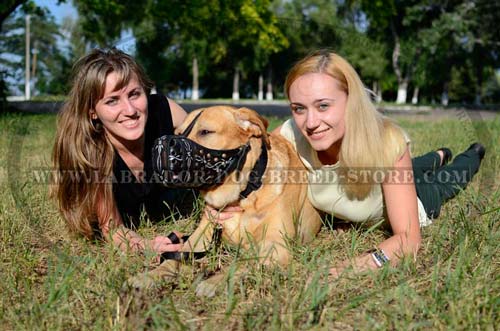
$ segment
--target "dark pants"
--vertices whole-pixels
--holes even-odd
[[[439,167],[440,159],[438,152],[431,152],[412,159],[417,194],[422,203],[429,218],[435,218],[439,216],[440,210],[443,203],[457,195],[471,180],[474,174],[478,171],[480,164],[480,160],[478,154],[472,150],[468,150],[456,156],[454,160],[449,164],[445,166]]]

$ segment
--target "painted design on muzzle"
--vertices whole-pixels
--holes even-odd
[[[153,148],[153,168],[160,181],[165,185],[171,187],[184,187],[204,189],[217,185],[222,184],[225,178],[234,171],[241,171],[246,159],[246,155],[250,149],[250,145],[246,144],[234,149],[221,150],[211,149],[203,146],[193,141],[187,137],[201,113],[200,112],[181,135],[168,135],[158,138],[155,142]]]

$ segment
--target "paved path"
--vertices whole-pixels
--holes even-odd
[[[399,117],[412,120],[435,120],[460,118],[467,117],[473,120],[489,119],[493,119],[500,116],[500,110],[470,110],[463,108],[451,108],[447,109],[439,108],[404,106],[397,106],[391,105],[379,107],[382,112],[388,116],[397,118]],[[256,102],[244,101],[232,103],[226,101],[202,102],[185,102],[179,101],[179,103],[187,112],[200,108],[223,104],[238,107],[247,107],[256,110],[259,114],[267,116],[274,116],[284,118],[290,116],[290,109],[287,103],[283,101],[264,102]]]
[[[475,120],[488,119],[492,119],[500,117],[500,110],[478,110],[454,109],[450,108],[448,109],[424,107],[385,105],[379,107],[379,109],[390,117],[402,117],[406,119],[423,120],[456,119],[467,117]],[[264,101],[260,102],[251,100],[243,100],[233,103],[226,100],[213,100],[196,102],[179,100],[178,102],[185,110],[189,112],[195,109],[224,104],[239,107],[246,107],[254,109],[259,113],[266,116],[275,116],[281,118],[285,118],[290,116],[290,110],[288,104],[284,101]],[[23,102],[10,102],[9,106],[18,111],[28,113],[56,113],[62,105],[62,102]]]

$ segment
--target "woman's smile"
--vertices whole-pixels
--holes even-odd
[[[327,133],[330,129],[331,128],[326,128],[326,129],[311,131],[313,132],[308,132],[308,136],[313,140],[319,140],[323,138]]]
[[[122,121],[118,122],[127,128],[130,129],[134,129],[140,124],[139,117],[139,116],[133,119],[126,119]]]

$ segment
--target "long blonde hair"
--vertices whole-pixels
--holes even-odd
[[[340,171],[343,172],[363,170],[371,174],[375,169],[386,169],[394,166],[395,161],[404,153],[406,145],[405,137],[401,128],[377,111],[357,73],[347,61],[335,53],[325,50],[315,52],[296,63],[287,75],[285,83],[285,94],[289,95],[290,86],[300,76],[311,73],[322,73],[331,76],[338,82],[341,89],[348,95],[345,113],[345,132],[340,149],[339,155]],[[368,182],[349,184],[345,181],[343,187],[348,196],[359,199],[365,198],[375,186],[372,175],[368,175]],[[341,179],[347,176],[340,176]]]
[[[77,61],[73,68],[72,86],[67,100],[58,116],[56,137],[52,155],[54,170],[53,186],[51,192],[52,197],[56,199],[59,209],[66,222],[70,232],[81,234],[88,238],[93,238],[99,228],[97,215],[102,216],[101,223],[109,219],[112,214],[113,198],[111,177],[114,163],[114,150],[99,120],[92,120],[90,115],[97,103],[104,95],[106,79],[111,72],[117,73],[118,82],[114,90],[119,90],[126,86],[132,77],[136,77],[148,95],[152,85],[142,69],[133,58],[115,48],[106,50],[96,49]]]

